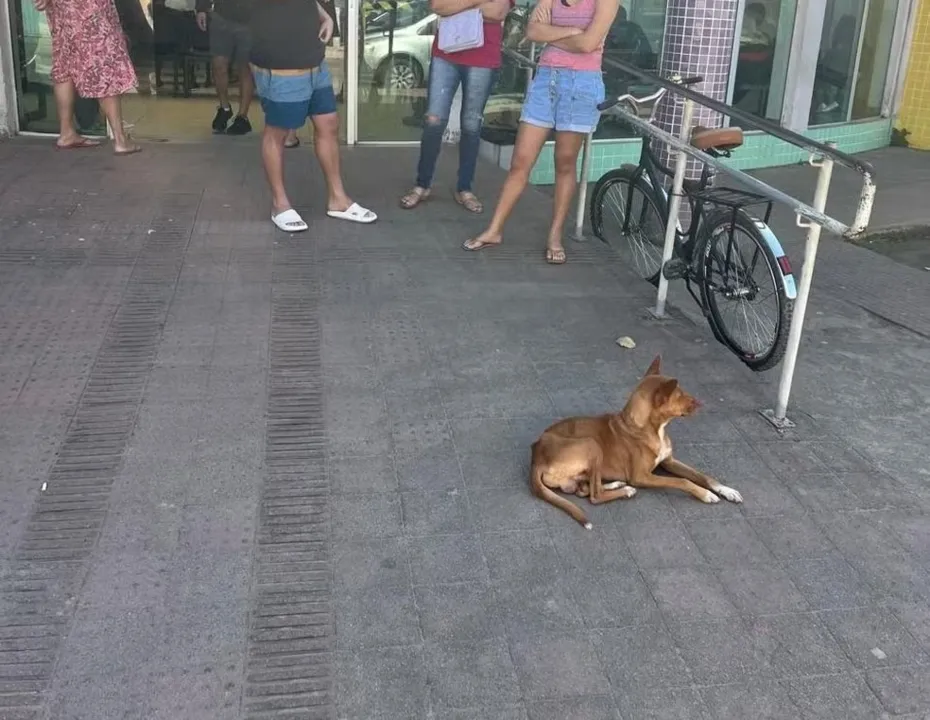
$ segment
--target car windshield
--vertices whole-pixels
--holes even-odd
[[[391,29],[393,20],[393,26],[395,30],[410,26],[426,17],[430,13],[428,1],[418,0],[411,2],[405,2],[401,0],[397,5],[395,19],[393,9],[377,9],[367,15],[365,23],[366,34],[387,32]],[[384,7],[388,3],[381,3]]]

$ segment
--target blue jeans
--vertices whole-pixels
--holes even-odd
[[[497,76],[497,70],[453,64],[441,58],[433,57],[430,64],[426,115],[419,158],[416,186],[430,189],[442,144],[442,137],[447,126],[454,96],[460,83],[463,89],[460,121],[461,125],[461,136],[459,144],[459,165],[457,187],[458,192],[470,191],[476,168],[484,109]]]

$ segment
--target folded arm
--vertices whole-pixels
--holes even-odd
[[[588,53],[593,52],[601,48],[614,21],[620,6],[620,0],[597,0],[594,17],[589,25],[583,32],[552,43],[556,46],[566,51],[576,53]]]
[[[582,31],[575,27],[563,27],[551,25],[551,14],[552,0],[539,0],[528,22],[525,37],[532,42],[543,43],[555,43],[576,36],[581,35]]]
[[[430,0],[430,7],[433,12],[440,16],[449,16],[477,7],[482,6],[487,0]]]
[[[503,22],[510,11],[510,0],[486,0],[479,6],[484,20],[488,22]]]

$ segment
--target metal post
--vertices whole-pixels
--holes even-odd
[[[593,133],[586,136],[584,141],[582,155],[581,172],[579,184],[574,233],[573,238],[576,242],[582,242],[585,240],[583,232],[584,219],[586,207],[586,201],[588,186],[588,178],[590,170],[591,152]]]
[[[876,193],[876,188],[871,178],[871,174],[864,174],[862,188],[855,218],[852,226],[850,229],[852,235],[857,235],[866,231],[868,227]]]
[[[536,58],[536,43],[532,42],[529,47],[529,60],[532,62],[526,67],[527,81],[526,93],[528,92],[533,81]]]
[[[787,419],[787,409],[799,348],[822,227],[816,223],[803,219],[799,216],[797,222],[799,227],[807,228],[804,260],[799,285],[778,392],[777,403],[774,410],[765,410],[761,413],[778,429],[794,427],[794,423]],[[819,169],[813,207],[819,212],[823,212],[826,205],[834,164],[832,158],[824,157],[818,161],[811,157],[810,164]],[[831,147],[835,147],[835,143],[827,143]]]
[[[687,156],[685,152],[679,151],[676,159],[674,176],[669,201],[669,215],[666,221],[666,225],[662,263],[662,268],[672,258],[677,229],[679,225],[679,216],[684,178],[687,162]],[[693,120],[694,108],[694,102],[689,98],[685,98],[679,138],[684,143],[689,143]],[[668,281],[660,270],[657,299],[654,314],[658,318],[663,318],[665,314],[665,309],[668,290]]]

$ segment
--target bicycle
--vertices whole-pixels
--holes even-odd
[[[737,189],[713,186],[710,168],[704,164],[700,180],[685,180],[682,199],[687,198],[691,216],[686,230],[677,224],[672,259],[662,265],[665,233],[669,215],[669,196],[664,183],[674,172],[659,161],[649,136],[643,137],[639,165],[624,165],[605,174],[595,184],[589,207],[591,225],[596,238],[615,247],[641,277],[657,287],[661,273],[669,280],[684,279],[689,293],[700,307],[716,339],[738,356],[753,371],[769,370],[781,361],[787,344],[796,285],[788,257],[768,225],[773,203],[762,195]],[[735,127],[712,129],[696,126],[691,132],[691,144],[712,157],[727,157],[744,142],[742,130]],[[628,93],[600,104],[600,109],[621,120],[625,114],[616,108],[625,102],[637,115],[650,101],[649,121],[667,88],[661,88],[653,94],[639,99]],[[764,302],[774,297],[772,318],[763,318],[756,311],[757,301]],[[763,220],[751,215],[746,208],[765,204]],[[674,80],[685,87],[702,81],[700,77]],[[617,234],[622,243],[610,242]],[[739,338],[741,328],[749,339]],[[700,296],[692,286],[700,287]]]

